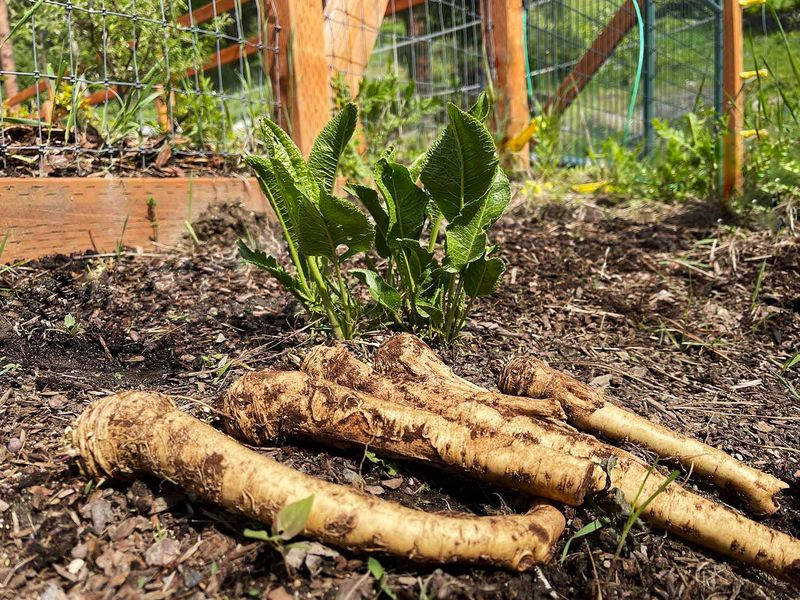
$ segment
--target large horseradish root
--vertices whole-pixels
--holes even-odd
[[[643,510],[642,517],[652,524],[681,537],[794,582],[800,580],[800,541],[755,522],[735,512],[672,483]],[[475,392],[482,389],[454,375],[429,347],[413,336],[402,334],[390,339],[379,348],[375,357],[376,372],[341,347],[315,348],[303,362],[303,370],[370,393],[388,401],[420,404],[420,399],[408,393],[407,380],[438,387],[448,384]],[[655,470],[648,475],[648,466],[629,453],[604,443],[589,435],[578,432],[566,425],[525,417],[505,418],[489,407],[452,408],[433,397],[424,402],[425,409],[443,415],[464,425],[488,432],[494,431],[528,445],[528,449],[543,445],[555,451],[596,461],[615,457],[616,463],[611,470],[609,485],[620,489],[629,503],[648,498],[657,492],[666,479]]]
[[[303,533],[334,545],[352,549],[384,552],[418,561],[442,563],[461,561],[495,565],[517,570],[524,570],[548,560],[565,524],[563,515],[554,507],[544,504],[536,505],[526,515],[488,516],[431,514],[411,509],[367,495],[352,488],[322,481],[297,471],[246,448],[231,438],[178,409],[169,397],[156,393],[128,392],[101,399],[88,407],[68,433],[83,472],[90,476],[129,477],[150,475],[169,480],[200,497],[268,524],[273,522],[282,507],[313,495],[314,502]]]
[[[265,370],[245,375],[232,386],[224,400],[227,430],[236,438],[255,445],[273,445],[286,438],[304,438],[330,444],[367,446],[384,454],[411,459],[449,468],[482,480],[491,481],[534,495],[574,505],[581,505],[587,492],[603,489],[606,475],[593,461],[538,446],[533,448],[517,439],[472,424],[466,426],[420,408],[390,401],[302,373]]]
[[[505,367],[499,380],[499,387],[504,392],[539,400],[545,397],[559,401],[567,414],[568,421],[580,430],[596,433],[614,441],[627,441],[652,451],[661,457],[676,460],[686,468],[711,480],[718,486],[740,496],[756,515],[769,515],[779,510],[773,496],[790,486],[778,478],[750,467],[722,451],[694,439],[669,430],[607,400],[602,393],[564,373],[557,371],[538,359],[523,356],[511,360]]]

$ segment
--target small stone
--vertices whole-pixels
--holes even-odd
[[[365,486],[365,491],[371,494],[376,495],[381,495],[385,493],[385,491],[383,487],[374,485],[368,485],[370,486]]]
[[[203,574],[199,571],[194,569],[186,569],[183,575],[185,587],[190,589],[195,587],[201,582],[203,578]]]
[[[602,388],[608,386],[611,382],[614,375],[609,374],[596,377],[590,381],[590,385],[594,387]]]
[[[361,480],[360,476],[355,470],[345,467],[343,470],[342,475],[345,482],[350,483]]]
[[[288,592],[282,586],[277,588],[270,591],[267,595],[267,600],[294,600],[294,596]]]
[[[95,533],[99,535],[103,532],[107,524],[114,519],[111,503],[107,500],[101,498],[92,502],[91,509],[91,513],[92,527]]]
[[[53,583],[51,583],[39,594],[39,600],[66,600],[67,597],[64,591]]]
[[[175,539],[165,538],[151,545],[145,552],[145,560],[149,566],[165,566],[176,560],[180,554],[180,545]]]
[[[405,480],[401,477],[394,478],[382,481],[381,484],[384,488],[395,490],[399,489],[402,485],[403,481]]]
[[[80,558],[76,558],[71,561],[67,567],[68,572],[73,575],[77,575],[83,567],[86,561]]]
[[[10,508],[10,504],[0,499],[0,513],[4,512]]]
[[[7,448],[10,453],[15,454],[21,450],[22,446],[22,441],[16,437],[12,437],[7,444]]]
[[[221,333],[219,333],[215,340],[215,343],[222,343],[226,341],[226,337]]]
[[[48,405],[51,410],[61,410],[65,406],[67,402],[66,398],[62,395],[57,395],[52,397],[48,401]]]
[[[765,433],[770,433],[774,431],[774,427],[764,421],[759,421],[752,427],[760,432]]]
[[[88,554],[88,545],[84,542],[73,547],[70,553],[71,556],[76,559],[85,559]]]

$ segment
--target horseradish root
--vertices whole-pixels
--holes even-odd
[[[313,495],[315,500],[303,533],[334,545],[351,549],[384,552],[422,562],[444,563],[461,561],[495,565],[517,570],[524,570],[548,560],[565,524],[563,515],[551,505],[537,505],[526,515],[481,517],[466,515],[431,514],[408,508],[364,494],[352,488],[322,481],[280,464],[241,445],[229,437],[176,408],[170,397],[157,394],[128,392],[101,399],[87,408],[69,432],[82,472],[91,476],[128,477],[151,475],[174,482],[193,494],[268,524],[273,522],[282,507]]]
[[[606,400],[602,393],[551,367],[539,360],[529,357],[518,357],[508,362],[499,380],[499,387],[503,392],[537,399],[550,398],[560,402],[567,414],[568,421],[579,429],[600,434],[615,441],[627,441],[652,451],[662,457],[676,460],[693,472],[709,478],[717,485],[743,497],[752,511],[759,515],[771,515],[779,508],[773,496],[789,487],[787,483],[744,464],[722,451],[653,423],[629,410],[617,406]]]
[[[452,422],[428,411],[379,399],[367,394],[301,373],[265,370],[245,375],[234,384],[223,399],[227,430],[236,438],[255,445],[272,445],[286,438],[304,438],[330,444],[368,446],[382,453],[448,467],[482,480],[492,481],[530,494],[574,505],[581,504],[587,492],[603,489],[606,475],[592,461],[551,450],[543,446],[533,448],[505,436]]]
[[[645,520],[678,536],[796,583],[800,577],[800,541],[766,527],[672,483],[647,506],[641,515]],[[648,477],[648,466],[629,453],[603,443],[588,435],[563,427],[562,435],[541,435],[542,425],[534,419],[518,417],[509,421],[492,417],[490,411],[484,410],[462,415],[467,419],[477,419],[476,423],[482,427],[495,430],[515,439],[527,439],[536,444],[548,444],[551,449],[599,461],[614,456],[617,462],[610,473],[610,486],[620,488],[627,502],[633,504],[638,494],[640,503],[655,493],[666,478],[654,470]],[[335,355],[336,368],[315,367],[321,373],[358,374],[353,380],[357,385],[368,387],[388,399],[393,398],[393,389],[401,389],[404,378],[411,375],[419,381],[450,381],[457,385],[464,384],[422,341],[402,333],[386,341],[377,351],[375,361],[381,371],[394,379],[383,379],[354,357],[329,349],[324,354]],[[418,355],[425,358],[417,362]]]

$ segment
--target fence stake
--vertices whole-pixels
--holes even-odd
[[[310,151],[316,136],[330,117],[332,98],[327,61],[324,46],[324,15],[321,1],[299,0],[276,0],[278,20],[280,26],[279,41],[279,67],[280,89],[279,123],[287,129],[303,154],[307,155]]]
[[[484,36],[493,35],[495,54],[496,87],[498,95],[498,122],[503,131],[504,142],[526,126],[530,118],[526,86],[525,55],[526,50],[523,46],[523,23],[522,14],[523,8],[521,0],[490,0],[482,6],[489,4],[489,14],[484,16],[484,21],[489,17],[490,23],[484,29]],[[529,149],[527,143],[519,153],[513,155],[518,167],[525,168],[529,165]]]
[[[645,154],[648,156],[652,155],[655,140],[653,124],[654,112],[655,84],[656,54],[655,42],[656,38],[656,13],[655,0],[644,0],[644,49],[645,55],[643,69],[644,86],[643,91],[643,124],[645,136]]]
[[[723,199],[727,200],[742,192],[743,186],[743,142],[740,133],[743,127],[744,115],[744,97],[742,91],[742,81],[739,75],[743,70],[743,37],[742,10],[737,0],[724,0],[723,11],[723,110],[727,125],[727,131],[724,137],[723,174]]]
[[[13,97],[18,93],[18,89],[16,81],[14,57],[12,41],[6,38],[10,35],[10,27],[8,7],[6,0],[0,0],[0,42],[5,41],[4,45],[0,50],[0,68],[8,73],[3,78],[3,90],[6,97]]]

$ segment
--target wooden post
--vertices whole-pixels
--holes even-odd
[[[276,0],[277,17],[280,28],[279,37],[279,67],[280,99],[279,122],[290,134],[302,152],[306,155],[310,152],[314,139],[330,117],[332,102],[332,95],[324,46],[324,22],[322,0]]]
[[[325,53],[333,70],[344,73],[351,97],[356,97],[373,49],[376,43],[380,27],[389,4],[389,0],[328,0],[324,11]]]
[[[490,17],[489,26],[484,26],[484,37],[493,36],[495,55],[496,88],[498,96],[498,123],[503,127],[503,141],[507,140],[525,127],[530,118],[526,86],[525,55],[527,49],[523,47],[523,4],[521,0],[490,0],[483,4],[484,11],[484,23]],[[515,167],[527,168],[529,161],[529,148],[527,143],[521,151],[513,155]]]
[[[10,34],[10,27],[7,0],[0,0],[0,43],[5,42],[0,50],[0,69],[9,72],[3,78],[3,87],[4,95],[8,98],[15,96],[18,92],[18,88],[16,80],[14,55],[13,51],[12,40],[6,39]]]
[[[744,151],[741,133],[744,122],[744,99],[740,74],[743,70],[743,41],[742,10],[737,0],[723,0],[723,113],[727,122],[727,131],[724,138],[723,163],[723,199],[728,199],[742,192],[743,188],[743,177],[742,170]]]

